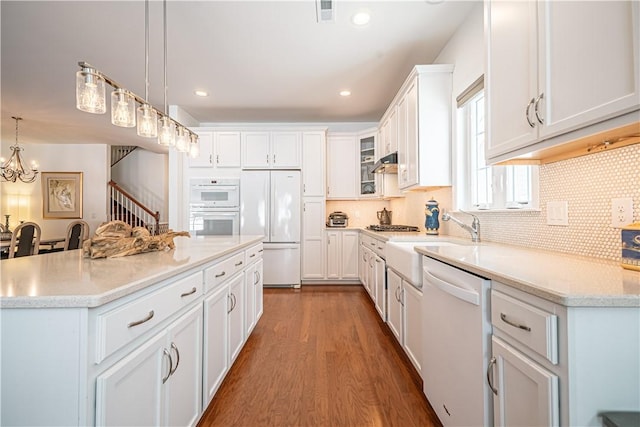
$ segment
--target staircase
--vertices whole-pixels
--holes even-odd
[[[148,229],[152,235],[157,235],[168,231],[168,223],[159,221],[160,215],[158,211],[153,211],[144,205],[123,189],[118,184],[111,180],[108,184],[110,201],[110,220],[118,220],[123,221],[134,227],[140,226]]]
[[[137,146],[111,146],[111,165],[112,167],[132,152],[138,148]]]

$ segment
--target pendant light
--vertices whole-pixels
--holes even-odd
[[[175,146],[176,140],[176,131],[174,122],[169,118],[168,113],[167,94],[168,90],[167,81],[167,11],[166,13],[167,4],[166,0],[163,0],[163,21],[164,43],[164,116],[160,118],[158,125],[159,126],[158,143],[165,146]]]
[[[116,88],[111,95],[111,121],[113,125],[124,127],[134,127],[136,123],[135,99],[131,93],[125,89],[121,88]]]
[[[142,137],[154,138],[157,137],[157,129],[158,119],[156,111],[148,104],[149,86],[149,0],[145,0],[145,95],[144,102],[137,110],[137,134]]]
[[[106,112],[105,89],[105,80],[98,71],[90,67],[84,67],[76,73],[76,106],[79,110],[95,114],[103,114]]]
[[[200,152],[198,140],[198,136],[195,134],[191,134],[190,138],[189,151],[189,156],[192,158],[196,158],[199,156]]]
[[[182,126],[178,126],[176,134],[176,143],[175,147],[177,151],[185,153],[189,151],[190,138],[188,133],[186,129]]]

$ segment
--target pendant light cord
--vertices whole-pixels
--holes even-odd
[[[148,102],[149,92],[149,0],[145,0],[145,102],[149,103]]]
[[[168,96],[167,75],[167,1],[163,0],[163,19],[164,41],[164,112],[167,116],[168,114],[167,100]]]

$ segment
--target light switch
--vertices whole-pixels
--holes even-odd
[[[568,201],[547,201],[547,225],[562,226],[568,226]]]

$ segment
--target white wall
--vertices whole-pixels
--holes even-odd
[[[168,154],[155,153],[142,149],[136,149],[111,168],[111,179],[152,210],[160,212],[160,222],[168,221],[168,190],[167,186],[168,176]]]
[[[103,144],[30,144],[26,145],[22,144],[24,157],[29,163],[33,160],[38,161],[40,171],[49,172],[83,172],[83,219],[88,222],[93,233],[99,224],[106,221],[107,203],[107,183],[109,178],[108,153],[108,146]],[[43,238],[63,237],[70,219],[42,219],[42,213],[43,205],[41,180],[39,175],[35,182],[30,184],[5,182],[0,183],[0,212],[4,224],[4,214],[11,214],[10,225],[12,229],[21,221],[32,221],[40,224]],[[1,145],[1,153],[7,159],[11,152],[9,147],[13,141],[4,140]]]

